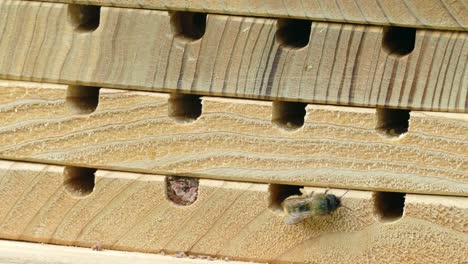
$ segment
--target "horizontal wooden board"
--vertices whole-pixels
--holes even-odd
[[[70,247],[32,243],[14,241],[0,240],[0,263],[7,264],[80,264],[84,263],[123,264],[131,263],[142,264],[153,264],[157,263],[172,264],[247,264],[252,262],[247,262],[216,260],[182,258],[173,256],[150,254],[131,252],[126,252],[107,250],[96,252],[86,248]]]
[[[404,118],[384,118],[385,114],[376,114],[376,109],[312,105],[302,106],[302,113],[284,104],[261,101],[207,97],[202,97],[201,115],[197,120],[184,119],[183,113],[191,114],[197,112],[194,102],[167,94],[106,89],[101,89],[99,93],[99,103],[95,112],[79,114],[79,102],[90,102],[89,98],[71,98],[66,86],[28,83],[4,82],[0,91],[0,158],[150,173],[186,175],[205,178],[246,181],[297,184],[312,184],[316,186],[373,190],[383,190],[468,196],[468,115],[411,111],[408,132],[392,136],[392,127],[380,131],[381,124],[400,123]],[[293,126],[301,118],[305,119],[303,126]],[[291,117],[278,118],[289,113]]]
[[[343,204],[352,210],[341,208],[329,215],[310,219],[298,225],[285,225],[283,213],[269,208],[270,190],[267,184],[246,183],[200,179],[197,200],[189,206],[176,205],[167,198],[164,176],[98,170],[95,174],[95,185],[92,193],[84,197],[68,192],[64,182],[63,167],[15,162],[0,161],[0,238],[87,247],[101,242],[104,249],[149,252],[183,252],[231,259],[261,261],[272,263],[310,262],[315,263],[365,263],[377,259],[382,263],[463,263],[468,261],[468,255],[462,253],[468,251],[468,197],[456,197],[406,194],[402,218],[382,219],[375,213],[392,204],[392,200],[376,201],[371,191],[350,191],[342,198]],[[331,189],[329,193],[342,195],[346,190]],[[324,189],[305,188],[306,192],[324,192]]]
[[[128,0],[124,1],[118,0],[38,0],[40,1],[98,5],[139,8],[170,10],[185,10],[201,12],[228,14],[234,14],[250,16],[277,17],[297,18],[314,20],[386,25],[397,25],[428,28],[438,28],[454,30],[468,30],[468,2],[464,0],[457,1],[437,0],[395,0],[391,1],[381,0],[356,0],[352,1],[346,0],[331,1],[327,0],[309,0],[305,1],[297,0],[278,0],[256,1],[241,0],[219,1],[199,1],[191,0],[181,1],[159,0]]]
[[[230,16],[208,14],[205,33],[200,40],[181,33],[190,30],[175,22],[180,15],[171,15],[166,11],[104,7],[97,11],[100,16],[98,25],[86,23],[86,27],[78,26],[79,10],[66,4],[7,0],[0,2],[0,55],[0,78],[70,84],[95,85],[105,87],[155,91],[181,92],[245,98],[276,99],[317,103],[375,107],[379,106],[440,111],[467,112],[468,83],[467,72],[468,50],[465,46],[468,32],[419,30],[413,34],[415,41],[411,43],[411,33],[388,30],[383,27],[319,22],[313,22],[311,26],[305,25],[302,33],[295,33],[299,27],[294,24],[278,31],[277,26],[288,25],[274,19]],[[294,45],[304,42],[309,44],[300,48]],[[402,55],[411,50],[413,43],[415,48],[407,55]],[[93,32],[92,25],[98,26]]]

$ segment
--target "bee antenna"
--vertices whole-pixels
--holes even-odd
[[[344,196],[350,191],[348,189],[344,194],[339,197],[340,199]]]

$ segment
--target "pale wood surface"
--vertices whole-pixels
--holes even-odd
[[[311,105],[307,106],[304,126],[296,130],[287,130],[272,122],[272,102],[208,97],[203,98],[201,115],[195,122],[185,123],[168,116],[169,94],[105,89],[100,90],[99,104],[95,112],[87,115],[74,114],[65,99],[67,92],[66,86],[15,82],[3,82],[0,87],[0,158],[32,161],[129,171],[169,174],[181,174],[205,178],[276,183],[312,184],[316,186],[373,190],[387,190],[468,196],[468,114],[422,112],[412,111],[408,133],[392,139],[376,131],[377,120],[376,109]]]
[[[173,264],[247,264],[247,262],[212,260],[208,260],[181,258],[177,258],[173,256],[167,256],[152,254],[147,254],[131,252],[126,252],[106,250],[98,252],[92,251],[88,248],[69,247],[53,245],[31,243],[12,241],[0,240],[0,263],[5,264],[97,264],[126,264],[130,263],[141,264],[165,264],[163,263]]]
[[[284,224],[284,215],[269,208],[269,193],[267,184],[246,183],[200,179],[197,201],[189,206],[177,206],[166,199],[164,176],[97,170],[94,190],[88,197],[76,197],[68,193],[64,187],[63,167],[15,162],[0,161],[0,238],[89,247],[100,241],[105,249],[148,252],[159,252],[163,250],[167,253],[183,251],[189,254],[201,254],[230,259],[274,262],[351,263],[372,263],[376,259],[380,263],[467,263],[468,256],[468,197],[458,197],[407,194],[403,217],[392,222],[380,222],[375,215],[376,206],[371,192],[350,190],[341,200],[350,210],[341,208],[329,216],[316,217],[294,226]],[[330,193],[342,195],[346,190],[331,189]],[[306,191],[324,192],[324,189],[306,188]]]
[[[455,1],[441,0],[355,0],[339,0],[335,1],[323,0],[274,0],[258,1],[240,0],[218,1],[200,1],[192,0],[180,1],[158,0],[40,0],[40,1],[87,4],[154,9],[185,10],[213,13],[234,14],[254,16],[299,18],[317,20],[386,25],[399,25],[415,27],[422,27],[441,28],[455,30],[468,30],[468,2],[464,0]]]
[[[44,3],[6,0],[0,2],[0,78],[72,84],[96,85],[107,87],[157,91],[181,91],[192,93],[237,97],[270,99],[281,98],[286,100],[361,106],[386,106],[426,110],[467,112],[468,82],[467,73],[468,49],[465,44],[468,33],[455,31],[436,31],[420,29],[416,33],[415,48],[408,56],[400,57],[390,55],[382,49],[383,27],[319,22],[312,23],[309,43],[305,48],[295,49],[280,43],[275,39],[277,19],[242,17],[220,15],[208,15],[206,31],[201,40],[191,41],[177,37],[171,29],[170,16],[167,11],[102,7],[99,27],[93,32],[75,31],[68,14],[68,5],[59,3]]]

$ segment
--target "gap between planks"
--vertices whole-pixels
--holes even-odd
[[[266,184],[234,182],[200,179],[197,200],[189,206],[176,205],[167,199],[165,176],[97,170],[95,174],[95,187],[88,196],[78,196],[66,191],[63,173],[65,167],[59,166],[0,161],[0,238],[86,247],[90,247],[99,242],[106,249],[147,252],[183,252],[194,255],[206,255],[222,258],[278,263],[304,262],[327,263],[365,263],[374,258],[386,263],[463,263],[468,260],[466,254],[459,254],[468,250],[467,230],[468,198],[427,195],[406,194],[401,218],[383,219],[376,215],[375,195],[366,191],[350,191],[342,198],[343,203],[352,210],[340,209],[328,216],[314,217],[298,225],[284,225],[284,214],[270,209],[271,191]],[[306,192],[325,192],[323,188],[305,188]],[[346,190],[332,189],[328,192],[341,196]],[[382,206],[391,208],[392,200],[386,200]]]
[[[0,263],[7,264],[64,264],[101,263],[124,264],[132,263],[141,264],[171,263],[184,264],[249,264],[250,262],[211,260],[191,259],[162,255],[106,250],[99,252],[92,251],[88,249],[76,247],[69,247],[54,245],[41,244],[13,241],[0,240]]]
[[[229,1],[198,1],[138,0],[123,1],[115,0],[37,0],[41,1],[81,4],[88,4],[123,7],[156,9],[161,10],[176,10],[253,16],[274,17],[281,17],[352,23],[387,25],[397,25],[426,28],[435,28],[466,31],[468,27],[468,15],[467,4],[465,0],[459,1],[428,0],[408,1],[404,0],[392,1],[379,0],[375,1],[358,0],[354,1],[340,0],[333,2],[325,0],[299,1],[288,1],[284,0],[274,1],[264,1],[260,2],[243,0]]]
[[[375,107],[375,106],[453,112],[467,112],[468,84],[466,74],[468,51],[465,44],[468,32],[448,31],[439,31],[419,29],[408,34],[415,37],[414,42],[398,43],[412,37],[399,34],[387,38],[387,27],[315,22],[298,35],[308,44],[303,47],[294,47],[279,38],[277,19],[241,17],[209,14],[206,19],[206,29],[199,28],[205,34],[199,39],[183,37],[173,28],[176,15],[164,11],[102,7],[97,12],[97,28],[85,31],[69,18],[75,9],[60,3],[42,3],[10,0],[0,2],[0,25],[6,25],[0,29],[0,77],[5,79],[87,85],[128,89],[206,94],[219,96],[311,102],[315,103]],[[397,55],[399,44],[412,51],[405,55]],[[387,52],[385,47],[397,44],[397,51]],[[30,18],[24,23],[24,17]]]
[[[207,97],[203,97],[200,105],[201,116],[196,119],[185,119],[181,116],[169,116],[170,109],[176,108],[178,113],[190,113],[193,101],[176,104],[169,94],[103,89],[98,92],[97,107],[94,112],[83,114],[76,113],[74,101],[67,100],[67,86],[28,83],[20,85],[14,82],[5,82],[8,88],[0,89],[0,158],[106,169],[177,175],[252,182],[265,182],[369,190],[396,191],[412,193],[426,193],[461,196],[468,196],[467,154],[468,144],[467,115],[411,111],[408,132],[399,136],[389,137],[376,130],[378,119],[374,109],[332,106],[304,105],[302,111],[293,115],[294,121],[303,117],[303,125],[290,129],[271,121],[275,111],[286,112],[292,108],[276,108],[272,102]],[[388,123],[400,121],[389,119]]]

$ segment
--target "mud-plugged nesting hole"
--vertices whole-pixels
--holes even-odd
[[[99,27],[100,21],[101,7],[92,5],[82,5],[70,4],[68,7],[68,15],[70,20],[76,31],[83,32],[90,32],[94,31]]]
[[[283,129],[291,131],[301,128],[304,124],[305,117],[306,113],[306,108],[307,104],[299,102],[292,102],[274,101],[272,104],[272,122],[279,127]]]
[[[416,28],[394,27],[385,27],[383,33],[382,46],[385,51],[390,55],[400,57],[405,56],[409,54],[414,50],[415,46],[416,34]]]
[[[67,192],[73,196],[78,197],[84,197],[89,195],[93,192],[95,185],[95,175],[96,169],[70,166],[66,166],[64,170],[64,188]]]
[[[378,220],[382,222],[391,222],[395,221],[399,219],[403,216],[405,204],[405,193],[383,192],[376,192],[373,194],[374,202],[374,212]]]
[[[296,49],[304,47],[308,45],[310,39],[311,27],[312,21],[308,20],[288,19],[278,19],[277,24],[276,41],[282,46]]]
[[[303,186],[288,185],[276,184],[270,184],[269,187],[269,208],[274,211],[279,212],[283,212],[282,204],[285,199],[290,196],[295,195],[300,195],[302,194],[301,189],[305,187]]]
[[[185,206],[192,204],[196,201],[198,197],[199,183],[199,179],[195,178],[188,177],[172,176],[168,176],[165,178],[166,186],[166,195],[167,199],[171,201],[175,204]]]
[[[171,26],[173,32],[176,37],[185,39],[190,41],[194,41],[202,38],[205,33],[206,25],[207,15],[203,13],[189,12],[184,12],[172,12],[170,20]]]
[[[201,116],[202,112],[202,101],[201,96],[197,95],[185,94],[171,94],[169,99],[168,110],[168,115],[172,118],[179,122],[186,123],[193,122]]]
[[[67,88],[66,102],[70,110],[77,114],[83,114],[81,115],[89,114],[95,111],[98,105],[99,101],[99,92],[100,88],[96,87],[84,86],[74,86],[72,85]]]
[[[381,134],[390,138],[397,138],[404,134],[408,132],[410,120],[410,111],[411,110],[378,108],[376,111],[377,118],[376,131]]]

